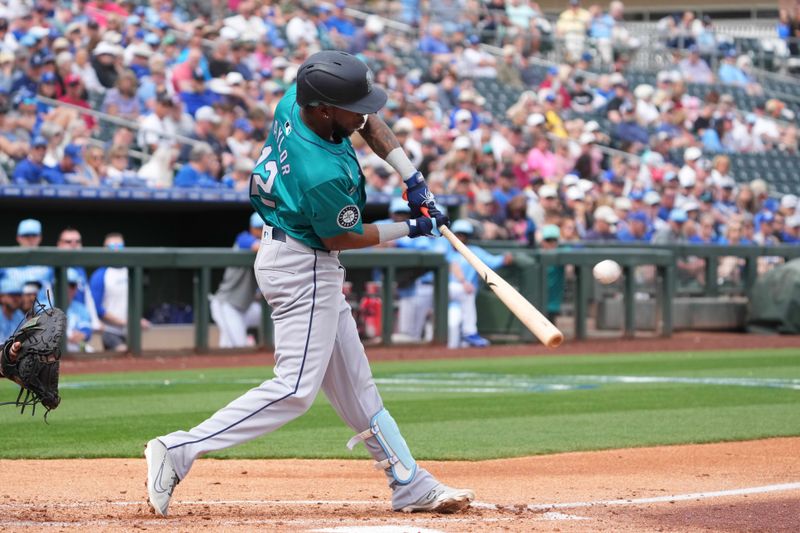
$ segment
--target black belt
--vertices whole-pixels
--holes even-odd
[[[287,240],[287,235],[285,231],[279,228],[275,227],[273,227],[272,232],[272,239],[277,241],[284,242],[284,244]]]
[[[285,231],[276,227],[272,227],[272,240],[286,243],[288,235]],[[328,250],[323,248],[319,248],[309,247],[313,250],[327,253],[331,252]]]

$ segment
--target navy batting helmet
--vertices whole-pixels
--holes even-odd
[[[345,52],[329,50],[316,53],[309,57],[300,67],[297,74],[296,100],[299,105],[325,104],[357,113],[368,114],[375,113],[385,105],[388,97],[384,90],[374,85],[372,72],[361,60]]]

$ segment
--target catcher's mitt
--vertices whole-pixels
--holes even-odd
[[[67,321],[65,313],[60,309],[52,307],[48,309],[39,303],[35,308],[38,312],[26,320],[4,344],[0,356],[0,375],[12,380],[22,387],[16,401],[8,403],[21,407],[21,413],[30,404],[35,415],[35,405],[40,402],[49,411],[56,408],[61,403],[58,391],[59,371],[62,340],[65,334]],[[17,350],[11,350],[15,342],[21,343]]]

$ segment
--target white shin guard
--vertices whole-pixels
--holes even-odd
[[[385,408],[372,417],[370,424],[370,428],[352,437],[347,444],[348,448],[352,450],[358,443],[374,436],[388,458],[375,463],[376,469],[389,470],[396,482],[402,485],[408,484],[413,480],[417,470],[417,465],[395,421]]]

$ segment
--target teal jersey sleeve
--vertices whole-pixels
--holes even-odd
[[[363,226],[361,210],[354,202],[347,189],[350,185],[346,179],[333,179],[316,186],[305,193],[303,200],[304,211],[308,214],[314,233],[321,238],[328,238],[337,236],[345,232],[363,233]]]

